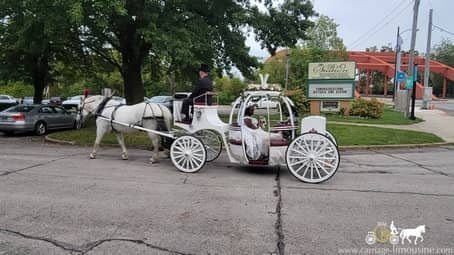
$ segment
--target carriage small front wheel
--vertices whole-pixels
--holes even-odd
[[[292,141],[287,149],[286,156],[286,163],[289,170],[296,178],[304,182],[313,183],[320,183],[329,179],[335,174],[339,166],[340,161],[340,157],[338,149],[335,143],[331,139],[324,135],[317,133],[304,133]]]
[[[170,150],[170,157],[173,164],[178,170],[184,172],[189,173],[193,173],[199,171],[206,164],[207,155],[205,147],[201,140],[193,136],[185,135],[176,139],[172,144]]]

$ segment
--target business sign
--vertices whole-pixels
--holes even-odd
[[[327,62],[309,63],[308,79],[311,80],[355,80],[355,73],[356,63],[352,61],[346,61],[344,62]]]
[[[352,99],[354,96],[354,81],[329,81],[319,82],[309,81],[308,90],[307,95],[308,99]]]

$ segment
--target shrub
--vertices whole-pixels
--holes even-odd
[[[307,99],[303,90],[304,89],[298,88],[293,88],[295,89],[287,90],[288,91],[284,94],[287,96],[292,100],[295,105],[296,109],[297,112],[301,115],[309,111],[309,103]]]
[[[350,115],[376,119],[381,117],[384,111],[384,103],[380,102],[375,98],[370,99],[372,100],[358,99],[354,101],[350,110]]]
[[[32,85],[17,81],[18,82],[8,82],[5,84],[0,84],[0,94],[5,94],[13,96],[17,98],[19,98],[27,96],[33,96],[34,92],[34,88]]]

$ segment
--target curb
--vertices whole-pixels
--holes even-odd
[[[454,142],[438,142],[440,143],[435,143],[415,144],[397,144],[391,145],[393,144],[387,145],[361,145],[343,146],[339,146],[339,150],[343,151],[352,150],[364,150],[385,149],[394,149],[415,148],[437,147],[448,145],[454,145]]]
[[[340,151],[355,150],[363,150],[386,149],[393,149],[414,148],[437,147],[448,145],[454,145],[454,142],[442,142],[438,143],[434,143],[416,144],[406,144],[384,145],[362,145],[340,146],[338,147]],[[45,140],[52,143],[60,144],[77,145],[75,141],[67,141],[51,138],[46,135]],[[143,149],[149,149],[149,146],[128,146],[128,148]],[[109,144],[102,144],[99,146],[108,147],[119,147],[119,145]]]
[[[44,137],[45,141],[53,143],[61,144],[76,145],[76,142],[74,141],[70,141],[60,140],[52,138],[51,138],[47,135]]]

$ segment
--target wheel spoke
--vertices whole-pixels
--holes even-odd
[[[315,168],[317,175],[318,173],[319,179],[322,178],[322,177],[318,168],[317,162],[315,160],[314,163],[314,168]]]
[[[321,156],[325,155],[329,153],[335,152],[337,151],[333,150],[329,149],[331,150],[327,150],[318,154],[317,156]]]
[[[335,167],[335,165],[330,164],[324,161],[319,161],[319,163],[323,163],[324,165],[329,166],[329,167],[334,169]]]
[[[305,170],[304,175],[303,173],[303,177],[307,170],[307,167],[309,162],[308,160],[306,161],[296,170],[294,171],[298,174],[304,167],[306,167]]]
[[[303,139],[304,144],[305,144],[304,146],[299,144],[300,141],[296,141],[295,143],[300,149],[306,153],[310,153],[309,152],[306,148],[307,145],[305,143]],[[296,151],[295,149],[294,151]]]
[[[202,155],[197,155],[193,154],[192,157],[197,159],[201,161],[202,161],[203,157]]]
[[[317,151],[314,152],[317,154],[317,155],[323,151],[327,147],[328,143],[324,142],[323,141],[322,146],[321,145]]]
[[[190,168],[188,168],[192,170],[194,168],[192,163],[192,159],[189,159],[188,162],[188,164]]]
[[[317,161],[316,160],[316,164],[324,171],[326,175],[329,175],[329,172],[321,165],[323,164],[321,164]]]
[[[313,179],[313,162],[310,162],[310,179]]]
[[[300,159],[302,158],[305,159],[309,157],[303,155],[301,156],[293,155],[289,155],[288,158],[293,159]]]
[[[304,163],[305,162],[309,161],[309,159],[304,159],[302,160],[293,162],[288,165],[292,166]]]

